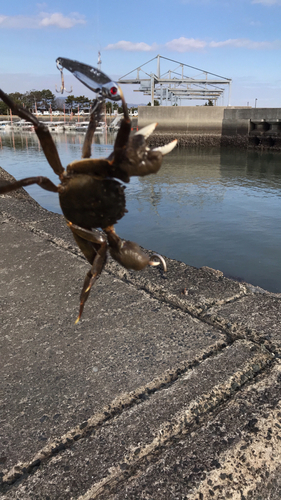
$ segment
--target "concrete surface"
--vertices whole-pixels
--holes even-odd
[[[233,108],[225,108],[223,119],[222,128],[222,135],[230,136],[233,135],[248,135],[250,128],[250,120],[254,122],[266,121],[277,125],[281,118],[281,109],[279,108]],[[276,127],[272,127],[272,129],[268,132],[275,134]],[[280,136],[280,130],[278,135]]]
[[[154,107],[148,106],[138,106],[138,124],[140,128],[157,121],[157,132],[179,132],[183,132],[187,134],[216,134],[221,135],[222,131],[222,123],[226,107],[212,106],[158,106]]]
[[[139,114],[138,119],[138,125],[140,128],[154,122],[158,123],[156,132],[169,134],[174,132],[197,135],[212,134],[216,135],[237,136],[247,136],[250,128],[249,125],[250,120],[256,122],[265,121],[272,124],[277,124],[281,118],[281,108],[259,108],[241,107],[241,108],[217,106],[153,106],[140,106],[138,109]]]
[[[178,139],[178,147],[190,147],[194,146],[205,147],[211,147],[230,146],[243,149],[252,148],[281,151],[281,108],[252,108],[248,107],[244,108],[209,106],[139,106],[138,126],[141,128],[153,122],[158,122],[156,132],[149,139],[150,146],[159,146],[164,144],[169,140]]]
[[[281,341],[281,295],[268,293],[256,287],[226,279],[221,272],[206,268],[197,269],[168,259],[168,274],[154,267],[138,273],[126,271],[110,259],[90,295],[81,322],[75,326],[79,305],[79,296],[88,265],[78,250],[62,217],[45,211],[22,190],[17,193],[0,197],[1,270],[0,279],[0,375],[1,379],[0,400],[0,499],[80,499],[169,499],[235,499],[276,500],[281,497]],[[0,169],[1,178],[7,175]]]

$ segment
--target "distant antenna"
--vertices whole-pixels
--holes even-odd
[[[101,54],[99,50],[98,52],[98,60],[97,65],[99,70],[101,70],[101,62],[102,64],[101,58]]]

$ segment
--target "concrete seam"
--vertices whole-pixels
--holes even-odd
[[[201,498],[207,498],[211,495],[214,500],[219,500],[222,498],[231,498],[234,500],[247,499],[250,492],[252,494],[262,487],[262,482],[271,477],[280,465],[281,459],[280,435],[272,433],[277,423],[279,427],[280,417],[281,403],[280,400],[276,407],[265,417],[259,420],[259,427],[261,429],[258,436],[253,436],[249,439],[245,438],[237,444],[233,448],[226,451],[221,458],[222,465],[219,470],[217,469],[210,471],[202,482],[197,490],[186,497],[191,500],[197,500]]]
[[[240,323],[236,322],[231,322],[224,317],[215,314],[209,315],[206,313],[198,318],[211,326],[221,329],[226,335],[230,343],[238,339],[242,339],[249,340],[256,344],[260,346],[264,346],[270,353],[277,357],[280,357],[280,348],[274,345],[272,341],[268,340],[265,336],[260,334],[253,328],[247,327]]]
[[[189,432],[193,425],[197,424],[198,418],[207,414],[214,410],[232,397],[233,393],[238,391],[247,382],[252,380],[272,363],[270,359],[262,359],[260,352],[251,362],[246,364],[241,372],[230,377],[226,384],[222,384],[212,388],[211,392],[192,402],[189,407],[179,412],[175,416],[172,421],[168,421],[162,425],[153,441],[139,450],[137,455],[133,452],[124,458],[124,462],[117,466],[111,468],[109,474],[93,486],[83,495],[79,496],[77,500],[95,500],[105,493],[109,496],[119,484],[135,475],[135,471],[142,465],[146,465],[152,462],[153,458],[157,458],[162,449],[167,446],[170,442]]]
[[[227,342],[220,341],[208,351],[191,361],[183,362],[178,365],[173,371],[168,370],[158,377],[157,377],[147,384],[138,388],[134,391],[122,395],[114,400],[108,405],[88,419],[75,427],[59,438],[50,443],[43,448],[28,462],[15,465],[3,476],[0,491],[6,486],[11,485],[16,481],[26,475],[31,473],[42,464],[50,460],[53,456],[66,449],[71,447],[74,442],[86,437],[106,422],[120,415],[127,410],[147,399],[157,392],[165,389],[176,381],[183,375],[206,360],[222,352],[228,346]]]

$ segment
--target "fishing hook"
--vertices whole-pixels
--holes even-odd
[[[72,85],[70,91],[66,90],[64,81],[63,68],[64,67],[60,66],[58,60],[57,62],[57,69],[60,71],[61,75],[61,85],[60,90],[57,90],[57,85],[55,85],[56,92],[59,93],[63,94],[64,92],[71,93],[73,89],[72,90]]]

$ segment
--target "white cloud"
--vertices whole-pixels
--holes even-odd
[[[203,49],[207,44],[205,41],[192,39],[188,39],[184,37],[180,37],[182,38],[172,40],[168,42],[163,46],[153,43],[151,46],[144,42],[138,42],[120,41],[114,44],[110,44],[106,46],[104,50],[112,50],[135,51],[141,51],[145,52],[154,51],[163,48],[173,51],[180,52],[194,51],[195,50]]]
[[[43,13],[39,16],[43,16],[40,22],[40,26],[56,26],[60,28],[66,29],[71,28],[77,24],[85,24],[85,20],[80,16],[76,13],[71,14],[67,17],[60,13],[47,14]]]
[[[134,43],[136,42],[120,41],[114,44],[107,45],[104,50],[142,51],[146,52],[166,49],[167,50],[180,53],[191,52],[207,49],[218,49],[224,47],[253,50],[273,50],[281,48],[281,40],[271,41],[273,42],[265,41],[255,41],[248,39],[239,38],[235,39],[230,39],[219,41],[212,41],[208,42],[203,40],[190,38],[180,37],[181,38],[171,40],[164,45],[157,45],[156,43],[149,45],[144,42]]]
[[[8,29],[13,28],[28,28],[28,27],[32,28],[33,26],[33,18],[31,17],[23,16],[19,15],[15,16],[4,16],[0,15],[0,28],[4,28]]]
[[[0,28],[11,29],[40,29],[38,28],[53,26],[64,29],[68,29],[73,27],[78,24],[85,24],[86,22],[83,16],[82,16],[77,13],[72,13],[66,16],[59,12],[51,14],[44,12],[42,12],[35,16],[24,16],[20,15],[14,16],[6,16],[0,15]]]
[[[168,50],[172,51],[181,52],[189,52],[197,50],[200,50],[206,47],[207,43],[204,41],[196,39],[190,38],[180,37],[180,38],[172,40],[166,43],[165,46]]]
[[[135,42],[123,41],[119,41],[118,43],[112,44],[107,45],[104,50],[114,50],[135,51],[140,51],[147,52],[155,50],[159,47],[155,44],[149,45],[144,42]]]
[[[232,47],[249,49],[253,49],[257,50],[262,49],[276,49],[281,48],[281,43],[279,40],[271,42],[263,41],[258,42],[247,39],[228,39],[228,40],[216,42],[214,41],[210,42],[209,45],[211,48],[228,47]]]

